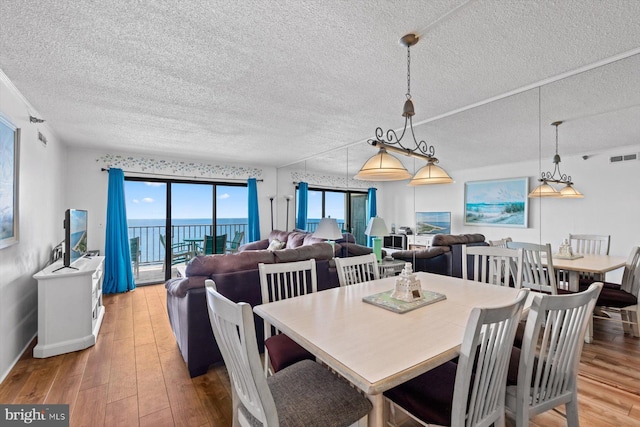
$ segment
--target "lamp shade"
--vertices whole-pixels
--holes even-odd
[[[369,222],[365,231],[365,234],[369,236],[377,236],[375,237],[385,236],[389,234],[387,227],[383,219],[379,217],[372,217]]]
[[[339,227],[336,219],[332,218],[322,218],[315,232],[314,231],[313,237],[324,239],[333,240],[340,239],[343,237]]]
[[[558,191],[545,181],[543,183],[530,192],[528,196],[529,198],[552,197],[559,197],[562,195]]]
[[[408,185],[412,186],[434,184],[439,184],[452,183],[453,179],[450,177],[446,171],[432,162],[428,162],[428,164],[418,170],[411,180]]]
[[[560,197],[560,193],[554,188],[545,181],[544,181],[539,185],[530,193],[529,192],[529,197]]]
[[[400,161],[395,157],[389,154],[384,147],[381,147],[378,153],[365,162],[361,169],[354,178],[359,180],[370,181],[395,181],[409,179],[411,175]]]
[[[561,197],[566,198],[584,198],[584,195],[577,190],[570,184],[569,184],[560,190],[560,193]]]

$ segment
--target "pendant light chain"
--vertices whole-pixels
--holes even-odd
[[[410,54],[410,46],[407,46],[407,91],[406,95],[407,99],[411,99],[410,86],[410,63],[411,59]]]
[[[357,179],[372,181],[394,181],[407,179],[412,177],[400,161],[386,151],[391,151],[402,155],[416,158],[426,161],[428,164],[415,173],[408,185],[416,185],[452,183],[453,179],[441,167],[437,166],[438,160],[435,156],[435,148],[424,140],[418,140],[414,132],[412,118],[415,114],[414,106],[411,97],[411,60],[410,47],[416,44],[420,38],[411,32],[400,39],[400,44],[407,47],[407,91],[403,109],[404,125],[401,133],[389,128],[385,133],[381,127],[376,128],[375,137],[367,140],[368,144],[379,147],[379,152],[366,162],[355,177]],[[410,135],[409,144],[405,145],[401,142],[405,134]]]

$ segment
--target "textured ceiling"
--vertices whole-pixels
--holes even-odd
[[[308,159],[305,164],[352,171],[376,151],[362,142],[373,136],[376,127],[397,128],[402,125],[401,111],[406,89],[406,49],[397,44],[400,36],[415,31],[422,39],[411,51],[411,92],[416,106],[416,136],[433,144],[446,170],[538,158],[538,128],[542,128],[543,156],[551,156],[554,148],[552,121],[562,120],[560,154],[589,154],[608,147],[640,144],[640,1],[620,0],[523,1],[518,0],[322,1],[186,1],[168,0],[95,2],[87,0],[37,2],[2,0],[0,7],[0,67],[54,132],[69,145],[109,151],[201,159],[209,162],[281,166]],[[523,90],[561,76],[568,77],[528,91]],[[486,103],[511,92],[515,95]],[[635,55],[609,64],[612,58],[625,57]]]

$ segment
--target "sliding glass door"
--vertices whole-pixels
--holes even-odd
[[[214,221],[215,213],[214,197],[215,191],[215,185],[204,183],[171,183],[171,202],[168,207],[170,211],[171,225],[171,247],[165,262],[171,266],[183,266],[192,258],[205,252],[205,236],[212,236],[215,225]],[[165,271],[171,270],[165,267]]]
[[[246,230],[248,222],[247,186],[243,184],[238,185],[203,182],[168,180],[146,180],[138,178],[125,178],[125,192],[129,233],[132,251],[132,267],[136,267],[136,285],[159,283],[177,275],[193,257],[207,252],[214,253],[215,249],[207,251],[205,245],[205,236],[212,237],[226,235],[228,240],[232,240],[237,232],[242,236],[242,243],[246,242]]]

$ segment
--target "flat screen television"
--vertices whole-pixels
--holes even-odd
[[[65,227],[64,264],[65,267],[69,267],[74,262],[85,255],[87,251],[87,220],[88,212],[85,210],[69,209],[65,211],[64,229]]]
[[[451,234],[451,212],[416,212],[416,234]]]

